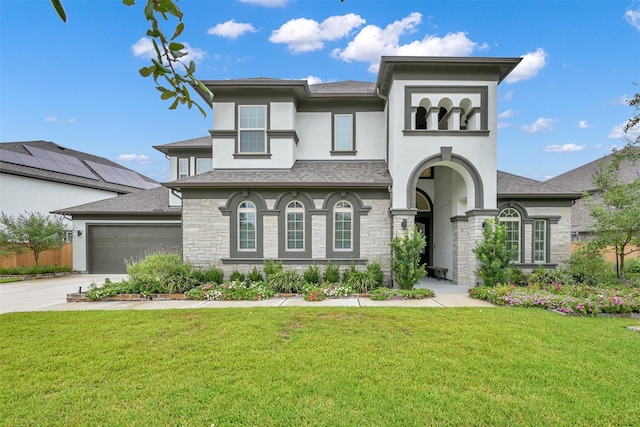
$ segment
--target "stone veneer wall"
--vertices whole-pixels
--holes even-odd
[[[483,240],[483,223],[489,218],[494,217],[490,215],[470,215],[465,217],[457,217],[452,219],[454,243],[453,260],[454,270],[452,275],[452,279],[455,283],[468,286],[474,286],[480,282],[480,278],[477,273],[479,266],[478,260],[473,252],[477,241]]]
[[[550,259],[547,261],[552,264],[561,264],[569,260],[571,251],[571,235],[572,231],[571,216],[572,211],[570,206],[564,207],[528,207],[527,212],[529,216],[551,216],[560,217],[557,223],[553,220],[550,225]],[[524,242],[527,253],[527,259],[530,260],[531,256],[530,254],[531,250],[532,240],[528,240]]]
[[[221,259],[230,256],[229,248],[230,242],[229,230],[230,226],[230,217],[222,215],[218,208],[227,202],[223,199],[206,199],[183,199],[182,221],[183,225],[183,260],[197,267],[205,268],[214,267],[222,268],[222,263]]]
[[[231,217],[222,215],[218,208],[226,204],[226,199],[202,199],[184,198],[183,203],[183,259],[198,268],[216,267],[222,269],[227,276],[236,269],[242,272],[250,272],[254,266],[262,267],[262,259],[256,259],[255,263],[244,263],[235,264],[229,261],[230,253],[230,239],[229,232]],[[388,213],[390,200],[382,199],[362,199],[363,205],[371,209],[360,217],[360,258],[370,262],[379,260],[388,278],[390,273],[391,253],[389,244],[391,220]],[[312,236],[312,257],[307,264],[296,262],[296,267],[300,272],[308,265],[317,264],[322,265],[326,259],[326,212],[311,212]],[[278,259],[278,215],[267,210],[263,215],[263,259]],[[322,199],[315,199],[313,210],[322,208]],[[273,208],[273,200],[266,198],[267,208]]]

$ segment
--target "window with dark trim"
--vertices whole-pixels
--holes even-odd
[[[266,106],[257,105],[253,106],[239,106],[239,121],[238,130],[239,134],[238,151],[241,153],[266,153],[266,114]]]
[[[335,251],[352,251],[353,233],[353,208],[349,202],[342,200],[335,205],[334,210],[334,236],[333,247]]]
[[[189,176],[189,158],[178,158],[178,179],[180,179],[185,178]]]
[[[287,206],[285,211],[286,215],[286,251],[305,251],[305,210],[303,205],[298,201],[291,201]]]
[[[533,253],[534,253],[533,260],[535,262],[546,262],[546,237],[547,220],[537,219],[534,221],[533,240],[533,246],[534,244]]]
[[[238,207],[238,251],[255,251],[257,247],[256,243],[257,235],[256,237],[257,221],[257,212],[255,204],[250,201],[242,201]]]
[[[506,227],[506,237],[505,242],[508,250],[512,251],[513,261],[520,261],[520,226],[521,222],[519,213],[516,209],[510,208],[506,208],[499,213],[499,221]]]

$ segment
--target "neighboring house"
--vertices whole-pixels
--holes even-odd
[[[547,184],[563,187],[578,193],[581,195],[586,192],[592,195],[595,200],[600,200],[594,181],[601,167],[606,165],[611,162],[613,154],[610,154],[601,158],[560,175],[546,181]],[[572,209],[572,222],[571,227],[572,241],[577,242],[583,242],[590,241],[593,236],[593,220],[583,198],[580,198],[574,202]],[[640,164],[636,161],[627,161],[621,163],[618,175],[619,179],[625,183],[630,183],[640,178]]]
[[[153,180],[104,158],[78,151],[65,148],[52,142],[42,141],[0,142],[0,210],[9,215],[16,215],[33,212],[45,214],[59,211],[66,207],[110,199],[117,203],[124,195],[158,187],[163,194],[167,191]],[[69,238],[73,237],[74,245],[84,246],[85,240],[96,236],[87,236],[85,228],[76,226]]]
[[[235,269],[246,271],[268,259],[277,259],[290,266],[322,265],[330,261],[344,264],[380,261],[388,274],[391,261],[390,240],[413,223],[425,231],[428,243],[422,262],[448,269],[448,278],[457,283],[476,284],[477,261],[473,252],[486,220],[499,215],[509,228],[509,245],[517,250],[516,264],[526,269],[538,264],[550,268],[568,259],[570,251],[570,206],[577,193],[496,170],[497,120],[497,86],[519,62],[521,58],[382,57],[376,83],[348,81],[314,85],[298,80],[255,79],[203,81],[214,94],[212,136],[154,147],[169,156],[172,181],[164,183],[166,200],[154,199],[153,209],[143,209],[138,216],[154,212],[181,212],[183,258],[197,267],[219,266],[228,274]],[[126,225],[126,208],[119,212],[107,201],[62,211],[73,216],[75,226],[90,228],[108,216]],[[74,269],[91,271],[90,240],[85,253],[74,255]],[[144,193],[129,195],[133,200]]]
[[[0,142],[0,210],[9,215],[16,215],[31,211],[46,214],[69,206],[101,200],[160,186],[157,182],[104,158],[66,148],[49,141]]]

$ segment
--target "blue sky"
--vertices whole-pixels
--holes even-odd
[[[410,55],[524,57],[523,63],[499,88],[498,166],[501,170],[540,180],[552,177],[610,153],[611,147],[624,144],[620,128],[635,111],[623,101],[640,90],[640,52],[640,0],[465,1],[393,0],[183,0],[178,3],[184,14],[185,30],[180,40],[188,43],[191,58],[197,62],[199,79],[225,79],[267,77],[325,82],[347,80],[375,81],[379,55]],[[151,79],[139,77],[138,68],[147,65],[148,44],[143,38],[148,25],[143,16],[143,2],[128,8],[118,0],[64,0],[69,22],[62,23],[47,0],[0,0],[0,142],[49,140],[66,147],[105,157],[161,181],[168,181],[168,162],[153,146],[207,135],[212,123],[210,112],[205,120],[196,109],[168,111],[169,103],[161,101]],[[171,23],[164,28],[172,33]]]

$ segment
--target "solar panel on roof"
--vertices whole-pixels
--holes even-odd
[[[103,179],[107,182],[142,189],[148,189],[157,187],[158,185],[145,180],[138,174],[132,171],[124,169],[91,161],[85,160],[86,163]]]
[[[14,153],[13,161],[9,160],[2,160],[11,163],[32,167],[49,171],[62,173],[96,180],[100,180],[81,161],[74,157],[65,154],[57,153],[24,144],[25,149],[31,153],[31,156],[21,153]]]

